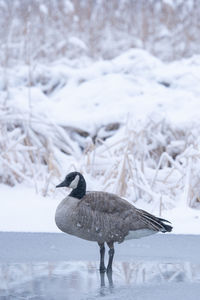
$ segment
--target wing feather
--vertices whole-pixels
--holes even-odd
[[[87,192],[78,205],[79,207],[78,211],[79,211],[77,218],[82,225],[85,230],[89,230],[96,236],[102,236],[102,240],[107,241],[115,241],[122,242],[128,233],[132,231],[143,229],[148,229],[152,230],[156,232],[160,231],[163,232],[171,231],[172,227],[163,223],[168,221],[154,216],[143,210],[137,208],[124,199],[121,198],[114,194],[103,192]]]

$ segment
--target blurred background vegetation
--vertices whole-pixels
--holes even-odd
[[[66,56],[70,58],[76,58],[82,56],[86,56],[95,59],[99,58],[110,59],[128,49],[132,47],[138,47],[144,49],[163,60],[168,61],[176,60],[183,57],[188,57],[195,53],[200,53],[200,4],[198,0],[123,0],[119,1],[115,0],[58,0],[0,0],[0,52],[1,64],[8,65],[22,61],[28,63],[32,60],[52,61],[61,57]]]

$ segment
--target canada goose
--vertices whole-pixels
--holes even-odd
[[[58,228],[63,232],[91,241],[97,242],[100,248],[100,271],[105,271],[106,269],[104,263],[105,248],[104,243],[107,243],[109,250],[109,259],[107,269],[107,271],[112,270],[112,264],[114,253],[114,242],[122,243],[124,240],[144,237],[159,232],[169,232],[172,230],[172,226],[164,223],[171,223],[164,219],[156,217],[143,210],[138,209],[127,201],[114,194],[98,191],[90,191],[86,192],[86,182],[82,174],[78,172],[71,172],[66,177],[63,182],[55,187],[67,187],[72,188],[71,193],[58,205],[55,216],[55,221]]]

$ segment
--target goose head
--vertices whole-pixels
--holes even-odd
[[[56,186],[56,188],[63,187],[67,187],[72,188],[72,192],[68,195],[74,197],[81,199],[85,194],[86,192],[86,183],[84,178],[82,174],[78,172],[70,172],[60,184]]]

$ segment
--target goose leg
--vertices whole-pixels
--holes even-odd
[[[114,254],[114,247],[113,242],[109,242],[111,243],[107,243],[107,244],[109,248],[109,253],[108,251],[109,255],[109,259],[107,268],[107,272],[113,271],[112,270],[112,265]]]
[[[105,252],[105,248],[104,243],[98,243],[100,248],[100,272],[105,272],[106,268],[105,267],[104,260]]]

